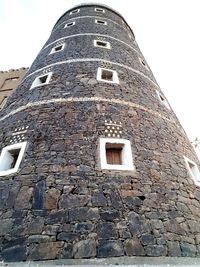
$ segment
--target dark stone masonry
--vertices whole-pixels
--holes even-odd
[[[134,34],[124,19],[115,11],[105,6],[88,4],[79,6],[66,12],[57,22],[50,36],[21,83],[0,112],[0,147],[2,151],[7,147],[6,155],[0,154],[0,260],[13,261],[118,257],[123,256],[200,256],[200,191],[193,172],[195,167],[198,171],[199,161],[184,131],[161,91],[135,40]],[[109,163],[108,153],[120,155],[120,161]],[[24,143],[25,151],[17,149],[15,145]],[[98,68],[102,68],[101,81],[97,76]],[[95,23],[95,20],[105,21],[107,25]],[[64,28],[65,24],[71,22],[76,24]],[[118,75],[119,83],[113,78]],[[99,46],[93,45],[97,39]],[[106,46],[109,41],[110,48]],[[13,161],[11,167],[10,157]],[[185,160],[184,156],[191,161]]]

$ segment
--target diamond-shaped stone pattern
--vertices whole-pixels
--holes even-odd
[[[122,123],[120,122],[118,123],[115,121],[110,120],[110,121],[105,120],[105,135],[108,137],[121,138],[122,132]]]
[[[29,126],[21,126],[23,127],[15,128],[15,129],[13,133],[12,134],[12,138],[11,136],[10,143],[12,144],[21,142],[25,141],[26,137],[27,129],[28,131]]]

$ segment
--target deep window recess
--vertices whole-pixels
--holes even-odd
[[[38,86],[44,85],[49,83],[52,75],[52,72],[45,74],[35,78],[34,82],[32,84],[31,89]]]
[[[105,10],[100,8],[95,8],[95,12],[98,12],[105,13]]]
[[[12,145],[7,146],[3,148],[0,157],[0,176],[2,176],[17,172],[25,151],[26,145],[27,142],[21,142],[23,143],[19,143]]]
[[[124,170],[134,170],[132,155],[130,140],[121,139],[109,138],[100,138],[100,156],[101,168],[103,169]]]
[[[166,106],[169,110],[171,109],[168,102],[162,94],[158,91],[156,91],[157,93],[157,95],[162,104]]]
[[[95,47],[99,47],[104,48],[111,49],[110,43],[106,41],[96,40],[94,40],[94,45]]]
[[[78,13],[80,10],[81,9],[77,9],[72,11],[71,10],[70,15],[72,15]]]
[[[5,105],[7,101],[7,96],[5,96],[1,102],[0,105],[0,110],[3,109],[3,108]]]
[[[95,23],[103,25],[107,25],[107,21],[101,20],[97,20],[96,18]]]
[[[75,21],[73,22],[72,22],[65,24],[64,28],[70,27],[74,25],[75,25]]]
[[[148,67],[144,60],[139,57],[138,57],[141,64],[148,70],[150,69]]]
[[[193,179],[196,185],[200,186],[200,172],[196,163],[184,156],[184,159],[186,163],[186,166],[192,179]]]
[[[119,84],[119,81],[117,72],[109,69],[102,68],[98,68],[97,75],[97,80],[102,81],[109,83],[115,83]]]
[[[62,51],[64,49],[65,45],[66,44],[62,44],[58,45],[52,48],[51,52],[50,53],[50,54]]]
[[[117,164],[122,165],[122,156],[123,144],[114,144],[106,143],[106,156],[107,164]]]

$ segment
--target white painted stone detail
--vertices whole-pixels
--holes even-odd
[[[41,51],[45,49],[53,44],[66,39],[73,38],[79,36],[95,36],[102,37],[102,41],[103,40],[105,36],[105,38],[109,38],[117,41],[122,43],[127,46],[131,49],[135,51],[138,55],[140,55],[139,51],[138,51],[132,47],[132,46],[121,40],[116,38],[109,35],[105,35],[96,33],[83,33],[81,34],[76,34],[67,36],[60,38],[45,46]]]
[[[126,65],[120,63],[109,61],[104,59],[96,58],[75,58],[77,59],[72,59],[64,61],[54,63],[37,70],[31,73],[25,77],[21,83],[28,77],[32,76],[32,75],[45,69],[50,67],[63,64],[67,64],[79,62],[102,62],[104,63],[116,65],[129,70],[140,75],[151,82],[152,83],[158,88],[159,88],[159,86],[147,76],[141,72]]]
[[[46,100],[34,102],[30,102],[26,105],[20,107],[12,111],[4,116],[0,118],[0,121],[2,121],[11,116],[17,113],[27,109],[31,107],[34,107],[42,105],[56,103],[60,104],[64,103],[83,102],[105,102],[115,104],[124,105],[129,107],[143,110],[153,115],[161,118],[178,126],[176,122],[173,120],[166,117],[155,111],[153,111],[142,106],[131,102],[118,99],[113,99],[115,98],[110,99],[101,97],[71,97],[67,98],[57,98]]]
[[[28,142],[21,142],[23,143],[19,143],[7,146],[3,148],[0,157],[0,176],[3,176],[11,174],[17,172],[19,168],[19,166],[23,157],[27,143]],[[13,161],[12,151],[20,150],[18,155],[17,160],[13,168],[11,168],[11,165]]]
[[[133,159],[132,155],[131,144],[129,140],[114,138],[100,138],[100,157],[101,169],[120,170],[134,170]],[[106,144],[119,144],[123,145],[122,152],[122,164],[109,164],[107,163],[106,154]]]
[[[186,166],[191,177],[196,185],[200,186],[200,172],[197,166],[197,164],[188,158],[184,156],[183,155],[186,165]]]
[[[56,31],[60,26],[67,23],[67,21],[71,20],[87,18],[93,18],[101,20],[105,20],[105,17],[95,16],[81,16],[77,17],[74,17],[65,21],[64,21],[51,31],[53,32]],[[127,32],[129,32],[129,30],[123,26],[114,21],[110,19],[106,18],[106,20],[110,21],[115,24],[122,28]]]

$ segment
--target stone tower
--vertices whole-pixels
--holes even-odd
[[[136,42],[132,30],[120,14],[107,6],[89,4],[78,6],[66,12],[56,23],[49,38],[18,87],[1,110],[0,127],[0,145],[1,149],[0,164],[0,226],[1,258],[6,261],[44,260],[62,258],[85,258],[141,255],[152,256],[195,256],[200,254],[200,177],[197,158],[185,133],[158,85]]]

